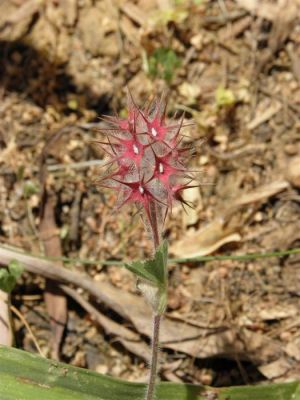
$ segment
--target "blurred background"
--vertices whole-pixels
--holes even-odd
[[[100,165],[104,154],[96,153],[89,142],[101,138],[101,114],[126,114],[126,85],[139,105],[163,92],[167,93],[169,116],[185,114],[185,121],[194,123],[184,129],[184,141],[193,144],[195,150],[190,163],[192,169],[199,170],[200,186],[185,192],[185,198],[193,207],[185,212],[180,205],[174,208],[166,223],[165,235],[170,244],[170,257],[177,259],[216,255],[227,257],[202,261],[171,261],[169,302],[162,335],[161,377],[165,380],[221,386],[272,381],[281,382],[300,378],[300,256],[294,253],[260,258],[237,258],[243,254],[283,252],[300,246],[300,1],[294,0],[0,0],[0,262],[6,248],[15,253],[22,251],[55,259],[56,265],[90,275],[109,297],[100,302],[78,286],[61,287],[54,281],[46,280],[42,273],[23,273],[12,293],[12,323],[0,323],[0,338],[8,345],[14,341],[18,348],[43,354],[82,367],[130,380],[143,381],[147,373],[147,346],[151,329],[150,310],[139,295],[133,276],[121,266],[122,261],[150,256],[152,248],[139,217],[132,209],[114,211],[115,193],[100,190],[92,183],[101,173]],[[8,315],[6,294],[2,293],[0,313]]]

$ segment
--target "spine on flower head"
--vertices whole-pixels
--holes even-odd
[[[110,188],[118,192],[117,209],[127,204],[134,203],[139,210],[143,210],[151,225],[153,209],[157,210],[156,215],[160,214],[164,220],[168,210],[172,208],[173,202],[178,201],[183,205],[187,204],[182,195],[183,191],[192,187],[191,183],[193,179],[186,166],[188,159],[189,147],[183,147],[181,131],[183,124],[183,118],[178,122],[166,120],[166,103],[163,96],[152,102],[144,109],[137,107],[129,91],[128,94],[128,118],[123,118],[107,116],[102,118],[107,122],[108,127],[101,131],[107,136],[105,141],[94,142],[103,149],[107,155],[106,172],[98,181],[100,186]]]

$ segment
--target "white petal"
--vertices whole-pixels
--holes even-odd
[[[135,154],[139,154],[139,150],[137,146],[134,144],[133,145],[133,151]]]
[[[158,134],[155,128],[153,128],[152,126],[151,131],[152,136],[156,137]]]

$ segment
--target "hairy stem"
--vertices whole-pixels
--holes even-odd
[[[154,314],[153,319],[153,330],[151,344],[150,372],[145,400],[153,400],[155,393],[155,386],[156,382],[158,365],[159,347],[159,334],[160,330],[161,314]],[[154,201],[150,206],[149,220],[152,232],[154,248],[154,253],[160,244],[161,235],[159,231],[159,223],[158,219],[157,206]]]
[[[157,206],[155,202],[152,202],[150,205],[149,221],[152,233],[153,239],[154,248],[154,252],[155,252],[160,243],[161,239],[161,236],[159,230],[159,223],[158,219]]]
[[[160,327],[161,315],[154,315],[153,322],[153,333],[151,345],[151,352],[150,373],[149,378],[145,400],[152,400],[155,393],[155,385],[157,373],[158,358],[159,346],[159,337]]]

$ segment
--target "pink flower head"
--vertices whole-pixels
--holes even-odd
[[[186,166],[187,158],[190,148],[182,146],[182,140],[181,129],[183,125],[183,119],[178,123],[168,123],[166,119],[166,104],[162,96],[158,101],[153,102],[145,109],[137,108],[129,92],[128,97],[129,109],[127,118],[123,119],[116,117],[103,117],[110,125],[104,132],[108,138],[106,142],[95,142],[104,149],[108,156],[106,166],[109,165],[109,169],[99,182],[100,186],[112,188],[118,192],[117,208],[130,203],[135,203],[139,209],[143,209],[150,221],[151,207],[155,206],[166,211],[178,200],[182,205],[187,204],[182,195],[184,190],[194,187],[191,183],[192,179]]]

